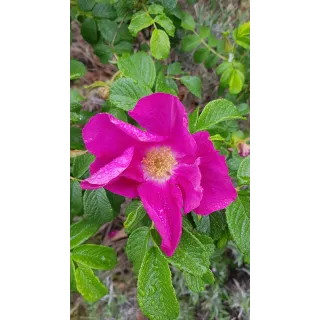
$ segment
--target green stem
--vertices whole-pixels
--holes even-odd
[[[153,21],[153,25],[156,30],[157,28],[153,18],[151,17],[146,6],[144,5],[146,4],[142,4],[143,9],[144,9],[147,14]]]
[[[209,50],[220,58],[224,60],[227,60],[227,58],[221,55],[212,48],[202,39],[201,40],[202,44],[206,46]],[[198,36],[200,36],[196,31],[192,31]]]
[[[73,180],[81,182],[83,180],[79,179],[78,179],[74,177],[70,176],[70,179]]]

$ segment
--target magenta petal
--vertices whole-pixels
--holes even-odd
[[[81,187],[84,189],[95,189],[104,186],[117,177],[129,166],[133,156],[134,151],[134,147],[129,147],[131,148],[126,149],[121,156],[117,157],[109,163],[102,167],[95,173],[85,180],[81,182]]]
[[[181,237],[182,229],[182,195],[180,190],[174,179],[171,179],[162,184],[150,181],[148,181],[139,186],[138,190],[143,204],[150,218],[154,223],[157,230],[161,236],[162,239],[161,248],[167,256],[172,256],[178,245]]]
[[[198,159],[195,164],[182,164],[178,165],[174,171],[174,175],[177,181],[182,192],[183,198],[183,204],[185,213],[187,213],[198,207],[202,198],[202,188],[200,184],[201,180],[201,174],[198,167],[199,161]]]
[[[85,145],[88,150],[106,164],[114,158],[122,154],[124,150],[141,142],[157,142],[162,141],[167,137],[160,137],[141,130],[132,125],[115,118],[111,115],[106,113],[101,113],[92,117],[83,129],[82,133]]]
[[[175,128],[183,126],[187,128],[187,114],[184,107],[177,97],[166,93],[155,93],[140,99],[133,110],[129,111],[129,115],[139,123],[144,128],[151,133],[163,136],[167,136],[175,130]]]
[[[142,183],[137,181],[121,176],[107,185],[105,188],[110,191],[128,198],[134,198],[139,196],[138,191],[138,186]]]
[[[200,163],[199,166],[202,178],[201,181],[201,185],[203,189],[203,196],[199,206],[194,211],[196,214],[207,215],[215,211],[223,209],[236,199],[237,193],[228,174],[228,168],[226,162],[225,157],[220,155],[218,151],[214,149],[213,143],[209,140],[209,134],[206,132],[199,132],[193,135],[198,145],[197,155],[200,159]]]

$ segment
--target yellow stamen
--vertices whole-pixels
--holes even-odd
[[[148,151],[142,161],[142,164],[146,174],[154,180],[162,181],[168,179],[172,173],[173,168],[177,163],[173,154],[170,148],[165,146],[160,147],[155,147]]]

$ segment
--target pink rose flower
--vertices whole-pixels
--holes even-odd
[[[161,248],[167,256],[172,256],[179,243],[182,231],[182,208],[186,214],[193,210],[196,214],[207,215],[215,211],[225,208],[236,199],[237,194],[229,176],[225,158],[217,152],[209,138],[209,133],[205,131],[192,134],[188,131],[188,117],[184,107],[177,97],[163,93],[154,93],[139,100],[134,109],[128,114],[139,123],[146,131],[119,120],[107,113],[98,114],[91,118],[83,130],[83,137],[86,147],[96,158],[90,167],[91,176],[81,183],[82,189],[97,189],[103,187],[112,192],[130,198],[140,197],[143,204],[150,218],[153,222],[162,239]]]

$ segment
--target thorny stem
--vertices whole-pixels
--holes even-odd
[[[212,48],[202,39],[201,40],[202,44],[206,46],[209,50],[220,58],[224,60],[227,60],[227,58],[221,55]],[[198,37],[199,35],[196,31],[193,31]]]

